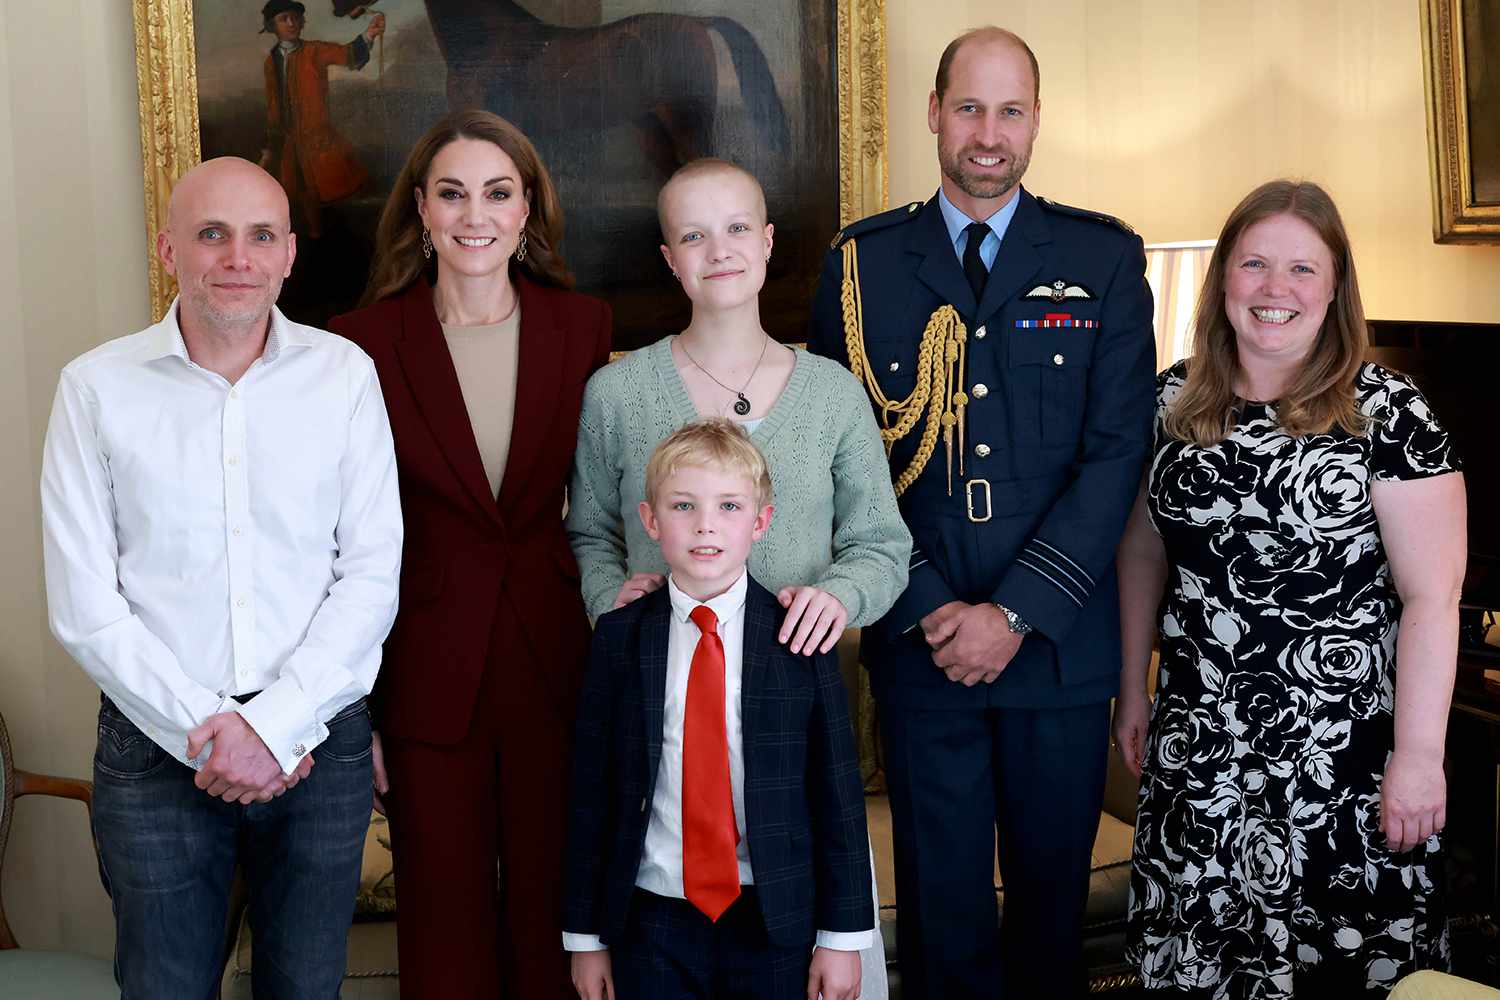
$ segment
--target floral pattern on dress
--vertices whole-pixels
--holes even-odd
[[[1164,544],[1170,570],[1162,610],[1158,691],[1151,718],[1136,826],[1127,947],[1147,986],[1196,990],[1218,999],[1291,998],[1300,986],[1334,984],[1343,992],[1384,991],[1416,968],[1446,968],[1449,950],[1441,910],[1440,837],[1402,855],[1388,851],[1379,825],[1380,786],[1393,739],[1395,644],[1400,608],[1370,497],[1374,481],[1436,476],[1459,468],[1446,434],[1411,381],[1372,363],[1361,367],[1356,396],[1370,423],[1366,435],[1332,432],[1295,439],[1279,429],[1273,405],[1246,403],[1227,439],[1207,449],[1175,440],[1164,432],[1162,414],[1184,385],[1185,363],[1158,376],[1158,414],[1148,488],[1149,515]]]

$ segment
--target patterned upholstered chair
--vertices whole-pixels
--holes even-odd
[[[18,1000],[113,998],[119,996],[110,961],[88,956],[63,952],[24,949],[19,946],[5,918],[3,902],[0,898],[0,985],[0,994]],[[82,802],[86,809],[91,808],[92,787],[89,782],[34,774],[16,769],[13,764],[9,739],[4,720],[0,716],[0,865],[2,869],[15,800],[23,796],[37,794],[73,799]]]

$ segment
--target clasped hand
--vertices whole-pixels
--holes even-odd
[[[268,801],[283,794],[307,776],[313,765],[313,755],[308,753],[290,775],[285,775],[276,759],[256,732],[242,716],[233,711],[216,714],[188,733],[187,756],[196,759],[208,743],[212,742],[212,753],[194,778],[195,785],[209,794],[230,802],[245,804]]]
[[[919,625],[932,652],[933,661],[949,680],[971,687],[980,682],[991,683],[1004,671],[1020,646],[1023,637],[1012,631],[1004,613],[993,604],[969,604],[958,600],[941,606],[923,618]]]

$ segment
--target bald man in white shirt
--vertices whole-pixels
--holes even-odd
[[[49,618],[54,635],[102,689],[93,817],[103,876],[117,921],[116,976],[125,1000],[212,996],[220,970],[228,893],[237,863],[248,877],[256,942],[252,971],[257,997],[336,998],[375,780],[366,703],[396,607],[402,531],[391,435],[373,364],[358,348],[335,335],[291,322],[273,305],[296,256],[286,197],[272,177],[244,159],[208,161],[180,178],[156,249],[182,291],[161,323],[91,350],[63,369],[47,434],[41,486]]]

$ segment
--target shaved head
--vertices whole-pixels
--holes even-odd
[[[290,229],[288,200],[279,183],[261,167],[243,158],[228,156],[205,161],[184,173],[173,186],[168,207],[168,229],[175,230],[184,223],[183,215],[190,215],[206,197],[211,201],[229,195],[258,201],[263,196],[280,207],[278,217],[267,221],[278,221],[284,230]]]
[[[157,252],[166,270],[177,279],[180,293],[177,314],[185,335],[204,328],[222,332],[263,330],[295,256],[295,237],[290,231],[289,202],[279,183],[260,167],[242,158],[226,157],[204,162],[185,173],[172,189],[166,227],[158,233]]]
[[[690,161],[677,169],[668,180],[659,193],[657,203],[659,226],[665,238],[667,230],[667,217],[671,191],[686,181],[699,178],[720,177],[739,177],[746,181],[753,189],[758,209],[758,221],[763,224],[767,221],[767,209],[763,189],[755,176],[744,168],[728,160],[710,157]]]

